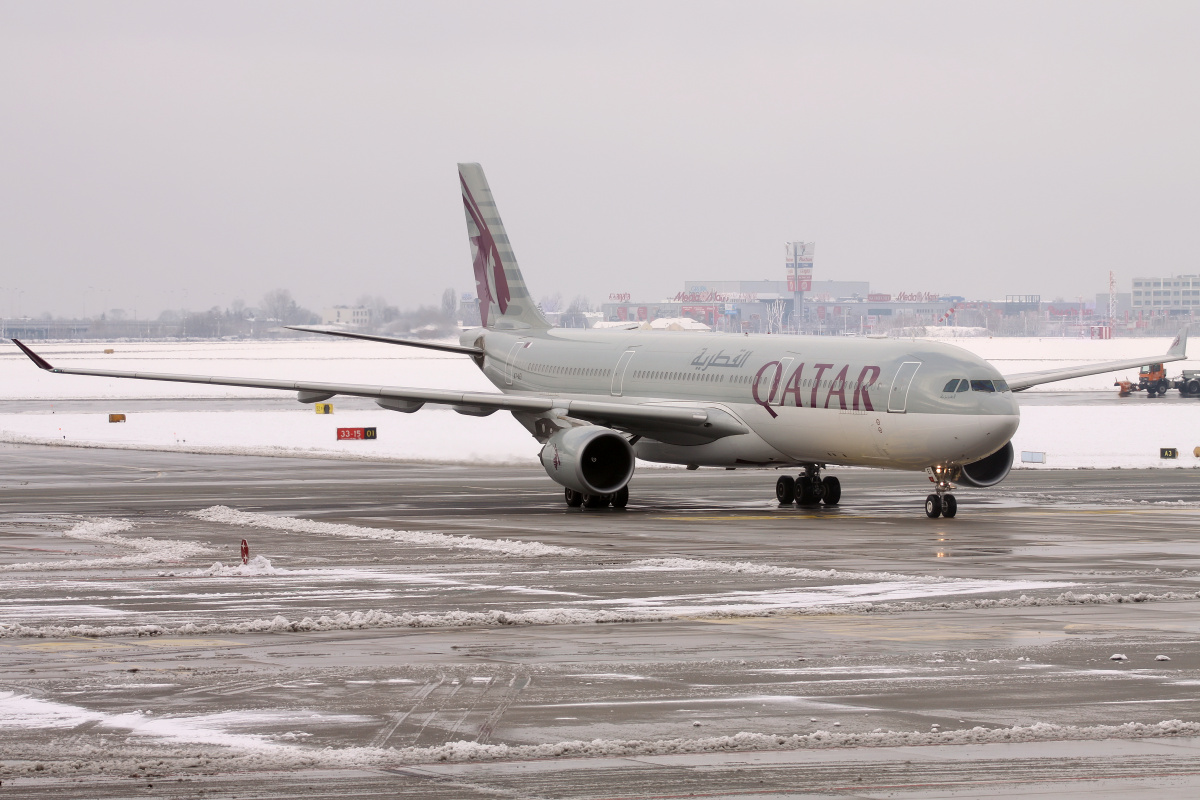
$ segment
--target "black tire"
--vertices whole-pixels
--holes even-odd
[[[629,491],[628,486],[625,486],[612,495],[611,505],[615,508],[625,508],[627,505],[629,497]]]
[[[838,478],[834,476],[826,476],[822,481],[824,488],[824,494],[823,501],[826,506],[835,506],[839,504],[841,493],[840,482]]]
[[[1154,387],[1149,387],[1145,390],[1147,391],[1147,396],[1152,398],[1157,395],[1157,389]]]
[[[957,502],[954,495],[948,494],[943,496],[942,501],[942,515],[946,518],[952,518],[956,516],[957,510]]]
[[[1191,379],[1186,384],[1186,391],[1189,396],[1200,396],[1200,380],[1196,379]]]
[[[811,506],[820,502],[815,496],[813,483],[806,478],[802,478],[796,485],[796,501],[799,506]]]
[[[570,507],[575,508],[580,507],[583,503],[583,494],[570,488],[565,488],[564,493],[566,504]]]
[[[928,517],[932,519],[938,518],[942,513],[942,500],[935,494],[931,494],[927,496],[925,503],[925,510]]]
[[[796,500],[796,482],[794,478],[785,475],[778,478],[776,485],[776,496],[780,505],[790,505]]]
[[[583,494],[583,506],[586,508],[602,508],[608,506],[610,499],[610,495],[596,494],[597,495],[587,494]]]
[[[1159,390],[1161,394],[1165,395],[1171,387],[1170,381],[1166,379],[1159,380]]]

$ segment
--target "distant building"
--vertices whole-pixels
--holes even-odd
[[[1180,275],[1168,277],[1134,277],[1132,288],[1132,306],[1134,310],[1149,311],[1159,311],[1169,313],[1188,313],[1200,308],[1200,275]]]
[[[1123,320],[1128,319],[1129,314],[1132,309],[1132,294],[1119,292],[1114,296],[1116,297],[1115,310],[1115,320]],[[1100,293],[1096,295],[1095,304],[1095,314],[1102,319],[1107,318],[1108,313],[1109,297],[1108,293]]]
[[[322,316],[322,323],[328,325],[345,325],[357,327],[369,327],[372,323],[372,310],[364,306],[344,306],[340,305],[324,309]]]

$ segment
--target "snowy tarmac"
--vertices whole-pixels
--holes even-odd
[[[18,797],[356,796],[469,797],[837,796],[1112,797],[1150,789],[1156,797],[1191,797],[1200,789],[1200,540],[1200,486],[1195,470],[1020,470],[995,490],[961,490],[957,519],[930,521],[921,513],[926,484],[920,475],[842,469],[843,505],[813,512],[775,506],[772,472],[643,470],[635,476],[628,510],[567,510],[554,486],[537,467],[449,466],[0,444],[0,781]],[[238,545],[246,538],[253,558],[242,567]]]

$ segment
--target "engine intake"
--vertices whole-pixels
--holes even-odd
[[[626,439],[609,429],[599,426],[584,426],[562,430],[551,436],[540,453],[540,460],[548,475],[559,484],[585,494],[596,495],[613,494],[628,484],[634,472],[635,460],[633,450]]]
[[[978,461],[963,465],[955,479],[960,482],[975,487],[989,487],[1000,483],[1009,474],[1015,453],[1010,441],[998,451]]]

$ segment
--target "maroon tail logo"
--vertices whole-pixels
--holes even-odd
[[[482,325],[487,327],[490,304],[494,299],[502,314],[506,312],[511,295],[498,249],[483,214],[461,175],[460,176],[464,206],[479,233],[475,236],[470,237],[475,249],[475,253],[473,265]],[[492,272],[495,289],[494,296],[488,278],[489,268]]]

